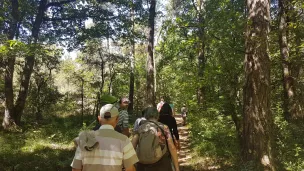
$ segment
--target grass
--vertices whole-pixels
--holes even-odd
[[[80,122],[82,118],[80,114],[75,113],[77,106],[68,102],[61,102],[48,111],[45,111],[43,120],[39,122],[36,121],[34,114],[27,113],[22,116],[22,124],[21,128],[14,132],[8,132],[0,129],[0,171],[62,171],[71,170],[70,165],[74,156],[75,151],[74,146],[73,139],[78,136],[79,132],[84,129],[92,129],[95,125],[94,116],[90,115],[84,115],[84,123]]]
[[[23,123],[26,123],[21,127],[23,131],[17,132],[7,132],[3,130],[0,130],[0,171],[25,171],[60,171],[71,170],[70,165],[74,155],[74,145],[72,141],[78,134],[80,130],[86,128],[81,123],[81,116],[78,114],[72,114],[68,112],[60,112],[57,107],[58,111],[45,117],[43,121],[39,123],[36,122],[31,115],[24,115]],[[85,115],[84,120],[86,126],[94,120],[94,116],[89,115]]]

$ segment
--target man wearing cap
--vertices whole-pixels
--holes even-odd
[[[125,171],[135,171],[134,165],[138,160],[136,153],[130,141],[126,136],[115,131],[114,128],[117,124],[119,115],[118,109],[112,104],[105,104],[101,109],[98,118],[99,121],[102,126],[96,131],[87,131],[81,132],[79,136],[76,140],[77,147],[76,151],[75,156],[71,165],[72,167],[72,171],[97,171],[101,170],[110,171],[122,171],[122,168],[125,168]]]
[[[129,125],[129,117],[127,109],[130,102],[128,98],[124,97],[119,100],[119,119],[116,127],[115,130],[127,136],[128,137],[130,136]]]

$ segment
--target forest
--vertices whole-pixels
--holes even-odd
[[[102,103],[102,97],[106,95],[117,97],[128,97],[130,101],[128,112],[131,126],[144,108],[149,105],[156,106],[162,96],[173,105],[177,116],[184,103],[190,111],[187,120],[187,155],[191,156],[180,170],[208,171],[304,171],[304,4],[304,0],[116,0],[0,0],[0,122],[0,171],[38,170],[57,171],[71,170],[70,164],[75,153],[73,141],[80,131],[94,128]]]

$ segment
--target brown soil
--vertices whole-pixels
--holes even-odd
[[[191,171],[193,170],[191,165],[190,160],[191,159],[189,134],[187,125],[185,126],[183,126],[183,120],[180,114],[176,114],[175,117],[177,122],[180,138],[180,142],[181,148],[179,152],[178,151],[180,169],[182,171]]]

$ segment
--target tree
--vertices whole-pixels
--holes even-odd
[[[46,10],[55,6],[62,6],[63,4],[70,3],[76,0],[70,0],[58,2],[49,2],[49,4],[47,0],[41,0],[38,5],[33,1],[27,1],[20,4],[18,0],[14,0],[11,5],[12,9],[12,18],[9,23],[10,23],[10,27],[8,36],[8,40],[15,38],[22,40],[28,41],[28,50],[24,57],[25,57],[25,62],[21,74],[20,87],[17,99],[14,104],[13,84],[12,81],[14,76],[13,76],[15,61],[15,56],[10,56],[6,64],[7,68],[5,79],[5,95],[6,101],[5,108],[5,116],[3,121],[2,126],[6,129],[15,124],[20,125],[21,123],[21,117],[23,113],[28,92],[29,84],[35,61],[35,56],[40,47],[38,43],[39,35],[40,30],[43,23]],[[19,34],[21,30],[25,29],[26,28],[31,32],[29,37],[26,32],[22,35]],[[34,20],[27,20],[30,15],[35,15]],[[34,8],[27,9],[30,5],[34,5]],[[21,19],[20,14],[24,14]]]
[[[131,12],[132,24],[132,30],[131,47],[130,64],[131,69],[130,74],[130,80],[129,93],[129,97],[130,103],[128,107],[128,113],[131,114],[133,113],[134,105],[134,90],[135,78],[134,74],[135,70],[135,40],[134,36],[135,30],[134,11],[134,4],[133,0],[132,0],[132,4],[131,8],[132,8]]]
[[[148,46],[148,52],[146,69],[147,75],[147,94],[146,98],[147,101],[147,105],[151,105],[156,106],[155,101],[154,82],[154,60],[153,56],[154,40],[154,30],[155,24],[154,26],[155,21],[156,9],[156,0],[152,0],[150,1],[149,14],[148,27],[149,27]]]
[[[193,3],[194,7],[195,7],[197,19],[199,24],[198,25],[198,36],[199,40],[198,45],[199,52],[198,53],[198,73],[199,85],[197,95],[198,104],[203,104],[204,100],[204,96],[205,90],[204,85],[202,84],[204,76],[205,69],[206,63],[206,56],[205,58],[206,52],[205,53],[206,43],[205,26],[206,24],[204,15],[205,11],[204,12],[205,8],[206,4],[205,5],[205,0],[198,0],[196,6],[194,0]]]
[[[16,118],[15,119],[14,112],[14,100],[13,87],[14,67],[15,61],[16,59],[13,53],[12,55],[7,56],[7,58],[5,61],[5,107],[5,112],[3,121],[2,125],[5,129],[6,128],[13,123]],[[7,40],[12,40],[15,36],[17,28],[17,24],[20,19],[19,16],[19,5],[18,0],[14,0],[12,1],[11,2],[11,8],[12,10],[10,15],[12,18],[9,24],[9,28],[7,30],[9,31],[5,31],[7,35]]]
[[[276,166],[274,162],[272,138],[272,129],[273,121],[270,106],[270,63],[268,51],[268,39],[270,15],[270,0],[247,0],[248,18],[246,36],[246,42],[245,49],[246,47],[245,62],[245,76],[244,97],[243,120],[242,158],[246,161],[253,161],[256,167],[262,170],[276,170]]]
[[[282,61],[283,83],[283,92],[284,96],[283,101],[283,107],[285,119],[289,120],[291,119],[295,120],[304,118],[304,114],[302,114],[301,109],[301,99],[302,97],[297,94],[301,91],[296,91],[301,86],[297,82],[299,78],[299,72],[300,68],[302,62],[299,59],[301,55],[297,49],[301,46],[300,43],[301,36],[296,28],[302,26],[293,26],[294,29],[290,29],[292,24],[298,25],[297,16],[300,16],[296,10],[297,6],[293,7],[292,1],[288,0],[279,0],[279,38],[280,52]],[[298,52],[291,55],[290,51],[294,51]]]

